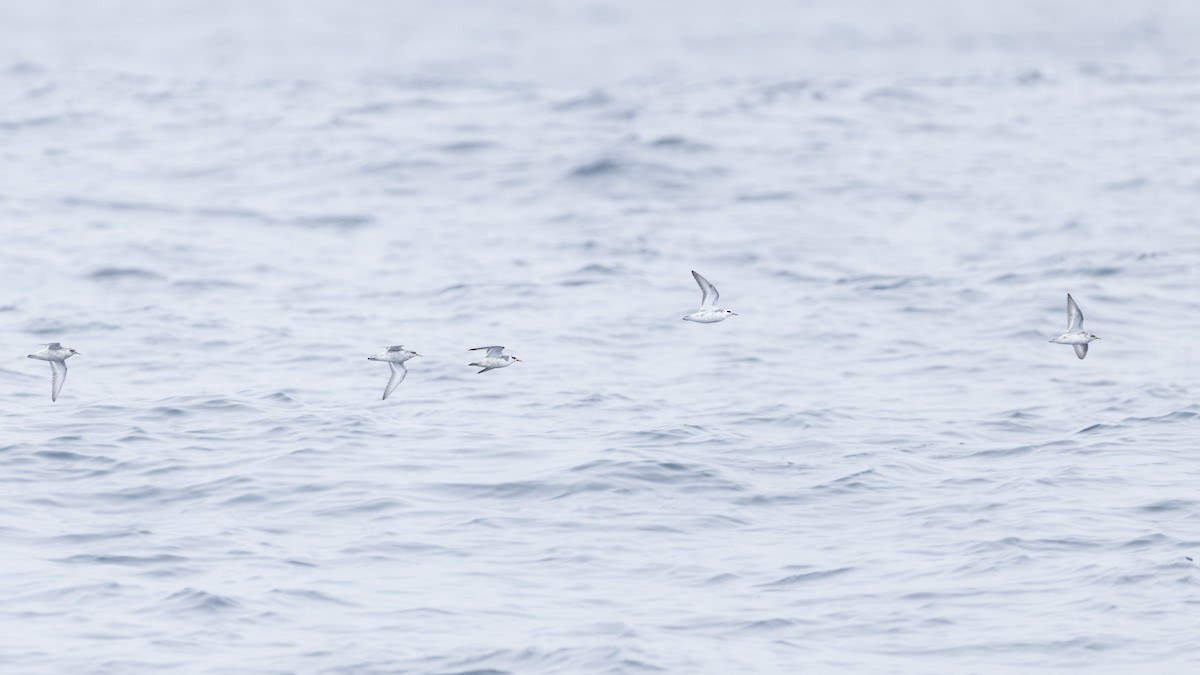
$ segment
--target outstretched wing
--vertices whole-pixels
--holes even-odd
[[[385,400],[405,378],[407,374],[407,370],[403,364],[398,364],[393,362],[389,362],[391,374],[385,388],[382,400]]]
[[[692,274],[702,291],[702,300],[701,309],[711,308],[715,308],[719,297],[719,293],[715,287],[697,272],[693,270]]]
[[[56,400],[66,379],[67,371],[67,367],[65,361],[51,361],[49,362],[52,373],[52,402]]]
[[[486,347],[473,348],[468,351],[487,350],[486,357],[484,358],[497,358],[502,356],[502,353],[505,348],[504,346],[488,346]]]
[[[1077,344],[1073,345],[1077,357],[1081,360],[1085,358],[1088,352],[1088,344]]]
[[[1068,333],[1078,332],[1082,331],[1083,322],[1084,318],[1082,312],[1072,297],[1068,292],[1067,299]]]

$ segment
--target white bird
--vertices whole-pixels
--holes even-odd
[[[391,373],[383,394],[382,401],[386,399],[405,378],[407,374],[407,370],[403,363],[410,359],[421,355],[413,351],[405,349],[401,344],[388,347],[385,351],[375,355],[367,357],[368,360],[387,362],[390,368]]]
[[[53,342],[45,344],[43,349],[26,356],[30,358],[49,362],[52,373],[52,402],[56,400],[66,379],[67,371],[66,359],[79,353],[75,349],[62,347],[60,343]]]
[[[510,355],[503,354],[504,346],[489,346],[469,349],[468,351],[487,350],[486,356],[478,361],[467,365],[483,368],[476,374],[481,374],[490,370],[507,367],[513,363],[521,361],[518,357]]]
[[[729,310],[716,308],[716,304],[719,298],[719,291],[702,276],[693,270],[692,274],[702,291],[702,303],[700,309],[696,312],[683,317],[683,320],[701,323],[713,323],[722,321],[735,313]]]
[[[1067,306],[1068,328],[1066,333],[1049,341],[1052,343],[1072,345],[1076,354],[1079,359],[1084,359],[1088,352],[1088,343],[1101,338],[1083,329],[1084,316],[1072,297],[1068,292],[1067,299]]]

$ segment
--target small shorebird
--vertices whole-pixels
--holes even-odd
[[[387,362],[390,368],[391,373],[382,397],[384,401],[405,378],[407,374],[407,370],[403,363],[412,358],[421,355],[400,345],[389,346],[385,351],[375,355],[367,357],[368,360]]]
[[[56,400],[66,379],[67,371],[66,359],[79,353],[75,349],[62,347],[60,343],[53,342],[45,344],[43,349],[26,356],[30,358],[49,362],[52,373],[52,402]]]
[[[1089,343],[1100,338],[1083,329],[1084,316],[1072,297],[1068,292],[1067,299],[1067,305],[1068,327],[1067,332],[1057,338],[1050,340],[1051,343],[1072,345],[1076,354],[1079,359],[1084,359],[1088,352]]]
[[[478,361],[467,365],[483,368],[476,374],[480,374],[490,370],[507,367],[513,363],[521,361],[518,357],[503,354],[504,346],[490,346],[469,349],[468,351],[487,350],[486,356]]]
[[[702,291],[702,303],[700,309],[695,313],[682,317],[683,320],[701,323],[713,323],[722,321],[735,313],[729,310],[716,308],[716,304],[719,298],[719,293],[715,287],[702,276],[693,270],[692,274]]]

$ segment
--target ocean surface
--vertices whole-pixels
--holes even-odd
[[[1189,672],[1200,668],[1200,292],[1200,5],[1182,0],[686,2],[172,2],[50,2],[0,4],[0,671],[15,673],[868,673]],[[1085,361],[1048,340],[1064,332],[1069,291],[1099,337]],[[680,321],[701,299],[690,269],[710,278],[736,316],[712,326]],[[24,357],[52,340],[80,350],[56,404],[46,364]],[[364,358],[393,343],[421,351],[395,394],[380,401],[389,369]],[[498,343],[525,361],[477,376],[468,348]]]

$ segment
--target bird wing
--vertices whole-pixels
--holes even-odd
[[[504,346],[489,346],[485,347],[473,348],[468,351],[487,350],[486,358],[497,358],[502,356],[502,353],[505,348]]]
[[[715,308],[719,297],[719,293],[717,289],[701,275],[693,270],[692,274],[702,291],[702,300],[701,309],[710,308]]]
[[[382,398],[384,401],[405,378],[407,374],[407,370],[403,364],[398,364],[393,362],[389,362],[391,373]]]
[[[52,402],[56,400],[66,379],[67,371],[67,367],[65,361],[49,361],[50,366],[52,373]]]
[[[391,352],[402,351],[404,349],[403,345],[395,345],[387,347],[387,351]]]
[[[61,349],[61,344],[57,342],[50,343],[45,343],[45,347],[50,350],[57,350]]]
[[[1068,293],[1067,298],[1068,333],[1077,332],[1082,331],[1083,322],[1084,318],[1082,313],[1072,296]]]
[[[1078,358],[1082,360],[1086,357],[1088,350],[1088,344],[1076,344],[1072,346]]]

